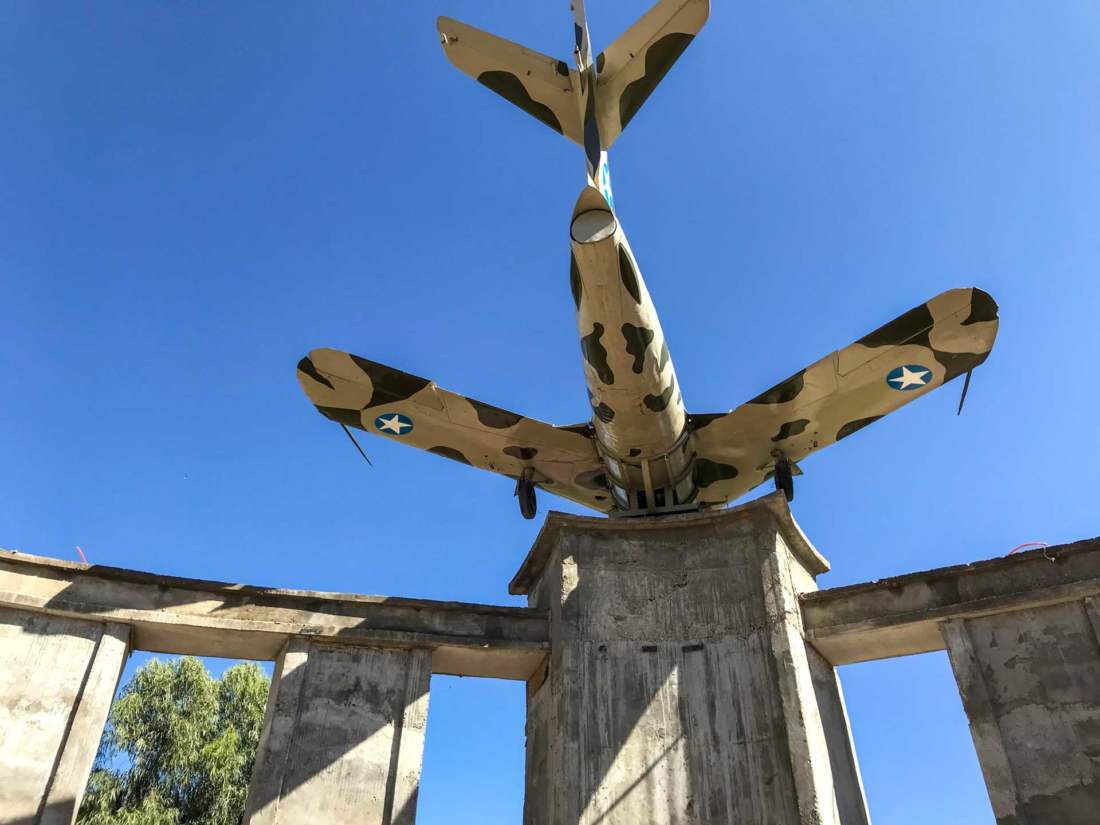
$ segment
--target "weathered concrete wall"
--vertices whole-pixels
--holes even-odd
[[[175,653],[280,659],[248,809],[252,822],[413,822],[430,672],[528,679],[527,824],[754,822],[864,825],[868,818],[843,700],[833,665],[948,648],[1000,825],[1100,822],[1100,635],[1100,539],[816,593],[814,576],[827,568],[774,495],[733,510],[657,521],[612,521],[551,514],[511,589],[529,595],[530,609],[272,589],[175,578],[0,552],[0,825],[68,824],[75,815],[128,647]]]
[[[943,624],[943,635],[968,718],[998,825],[1096,825],[1100,816],[1100,600],[1090,599],[969,619],[952,620]]]
[[[827,567],[773,496],[741,508],[712,515],[654,521],[616,521],[552,515],[512,588],[530,593],[531,604],[551,611],[551,656],[547,673],[529,681],[526,825],[590,823],[798,823],[863,825],[867,820],[840,695],[828,665],[817,661],[815,678],[801,634],[797,594]],[[830,748],[829,737],[844,739]],[[831,751],[842,763],[832,766]]]
[[[999,825],[1093,825],[1100,820],[1100,550],[1100,539],[1092,540],[803,595],[801,599],[806,638],[833,664],[849,663],[947,649]]]
[[[75,818],[91,770],[101,734],[128,651],[129,628],[124,625],[86,621],[0,608],[0,825],[70,825]]]
[[[410,825],[414,822],[426,723],[431,665],[431,651],[382,649],[329,644],[297,639],[291,641],[279,658],[244,820],[251,825],[312,825],[316,823],[356,823],[360,825]]]
[[[829,755],[830,765],[833,772],[837,806],[841,823],[869,823],[869,818],[865,793],[854,746],[842,688],[836,669],[815,650],[807,645],[806,650],[810,671]]]

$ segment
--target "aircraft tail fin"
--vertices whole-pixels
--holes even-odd
[[[441,43],[451,64],[541,122],[580,145],[589,153],[590,174],[594,174],[599,152],[611,146],[703,26],[709,16],[710,0],[659,0],[620,37],[596,57],[592,66],[582,3],[575,1],[578,59],[585,76],[562,61],[445,16],[438,19],[437,26]],[[598,80],[589,84],[593,67]],[[585,142],[586,123],[590,141]]]
[[[709,15],[710,0],[660,0],[596,58],[598,76],[596,104],[600,135],[604,148],[610,147],[704,25]]]
[[[439,17],[437,26],[442,46],[450,62],[459,69],[547,126],[583,146],[580,110],[574,92],[574,72],[564,62],[447,17]]]

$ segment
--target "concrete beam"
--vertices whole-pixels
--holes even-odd
[[[156,575],[111,567],[86,565],[0,550],[0,606],[57,616],[126,624],[132,629],[131,644],[134,649],[175,654],[273,660],[291,638],[395,648],[429,649],[434,673],[526,680],[544,659],[550,644],[546,610],[400,598],[289,590]]]
[[[833,666],[941,650],[946,648],[939,624],[948,620],[967,619],[1064,603],[1100,594],[1100,538],[973,563],[922,572],[867,583],[803,594],[800,599],[806,638]]]

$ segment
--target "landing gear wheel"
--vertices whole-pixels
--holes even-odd
[[[531,480],[529,470],[525,470],[517,481],[515,492],[515,496],[518,500],[520,512],[524,518],[529,520],[534,518],[537,512],[536,489],[534,484]]]
[[[774,474],[774,484],[777,491],[781,490],[784,494],[788,502],[793,501],[794,495],[794,489],[793,476],[790,462],[785,457],[781,456],[776,459]]]

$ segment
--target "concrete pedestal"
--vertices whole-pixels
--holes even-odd
[[[828,567],[797,528],[781,498],[770,496],[739,508],[706,515],[637,521],[595,519],[552,514],[512,585],[512,593],[528,593],[530,605],[550,610],[551,653],[546,666],[528,682],[526,825],[693,823],[866,825],[868,819],[842,698],[832,667],[802,641],[798,593],[815,588],[814,577]]]
[[[278,659],[244,820],[252,825],[312,825],[316,823],[356,823],[362,825],[410,825],[414,824],[427,712],[432,653],[427,649],[403,650],[327,644],[299,638],[291,640]]]
[[[0,825],[72,825],[93,764],[100,737],[128,652],[129,628],[124,625],[79,620],[0,607]]]
[[[963,701],[998,825],[1092,825],[1100,820],[1100,616],[1100,601],[1094,598],[943,623],[942,632]]]

